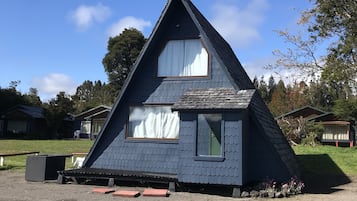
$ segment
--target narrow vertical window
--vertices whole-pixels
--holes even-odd
[[[197,125],[197,156],[222,156],[222,128],[221,130],[222,115],[220,114],[198,114]]]

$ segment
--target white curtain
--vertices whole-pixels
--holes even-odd
[[[193,39],[191,40],[172,40],[168,42],[159,57],[158,66],[158,76],[167,76],[171,77],[178,76],[208,76],[208,53],[202,45],[200,39]]]
[[[158,107],[160,106],[146,106],[144,107],[130,107],[129,124],[129,137],[140,138],[164,138],[174,139],[178,138],[179,132],[179,117],[178,112],[172,112],[169,106]]]

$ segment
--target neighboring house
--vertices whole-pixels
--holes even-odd
[[[80,130],[80,135],[84,135],[91,138],[92,139],[96,137],[102,128],[105,122],[107,117],[111,110],[111,107],[103,105],[98,106],[83,112],[77,115],[75,115],[75,122],[76,120],[75,126],[75,130]]]
[[[1,129],[0,133],[0,137],[7,138],[23,138],[21,137],[30,138],[36,136],[46,131],[46,127],[42,126],[47,124],[43,114],[43,108],[39,107],[22,105],[18,105],[12,108],[11,108],[2,114],[1,115],[0,129]]]
[[[104,126],[89,153],[81,169],[69,170],[59,173],[63,176],[82,178],[109,178],[118,180],[136,179],[140,181],[162,181],[203,184],[228,185],[236,188],[253,181],[271,179],[278,181],[287,181],[293,176],[299,174],[296,158],[294,153],[270,112],[228,44],[189,0],[169,0],[151,35],[134,65]]]
[[[352,147],[355,143],[355,136],[354,121],[345,121],[340,119],[331,112],[325,112],[319,109],[310,106],[306,106],[292,111],[275,118],[277,119],[290,118],[303,118],[309,121],[313,121],[319,123],[323,126],[324,130],[321,139],[321,143],[334,143],[337,147],[341,143],[348,144]]]

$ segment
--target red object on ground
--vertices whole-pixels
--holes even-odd
[[[163,197],[167,197],[169,195],[169,191],[166,189],[145,189],[143,193],[143,196],[148,196]]]
[[[114,196],[129,197],[137,197],[141,194],[140,193],[139,191],[125,190],[117,190],[119,191],[115,191],[115,192],[111,194]]]
[[[116,190],[109,188],[94,188],[92,191],[92,192],[97,193],[106,194],[114,192]]]

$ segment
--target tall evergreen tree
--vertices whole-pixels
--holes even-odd
[[[259,87],[259,82],[257,77],[255,76],[252,82],[253,82],[253,84],[257,90]]]
[[[289,111],[289,106],[287,98],[287,93],[285,85],[283,81],[281,79],[276,86],[276,88],[272,94],[272,99],[268,106],[273,115],[276,116],[283,114]]]
[[[259,86],[258,89],[260,93],[261,96],[267,105],[268,101],[269,103],[269,96],[268,87],[264,79],[264,76],[261,76],[261,78],[259,82]]]
[[[268,102],[270,102],[272,98],[272,95],[276,87],[276,85],[274,77],[272,75],[269,77],[268,86]]]

